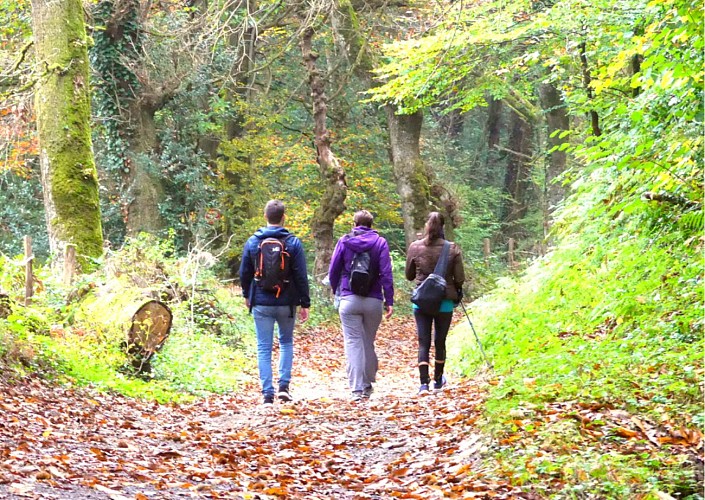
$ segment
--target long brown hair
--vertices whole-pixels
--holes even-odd
[[[425,224],[423,239],[425,245],[429,246],[433,240],[440,238],[444,238],[444,216],[438,212],[431,212]]]

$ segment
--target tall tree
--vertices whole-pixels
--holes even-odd
[[[549,209],[554,208],[564,197],[566,193],[566,188],[555,180],[561,175],[565,170],[567,162],[567,155],[565,151],[557,148],[565,141],[560,133],[569,130],[570,123],[566,105],[557,87],[550,83],[539,84],[539,96],[541,106],[545,115],[547,130],[546,145],[550,151],[546,171],[546,199]]]
[[[423,114],[421,110],[411,113],[398,113],[395,105],[388,103],[384,106],[386,115],[389,137],[390,153],[398,193],[401,198],[405,238],[407,246],[417,238],[417,234],[423,227],[427,214],[434,206],[432,199],[432,178],[425,165],[421,156],[420,141],[423,122]],[[371,87],[378,85],[372,76],[379,54],[375,53],[366,41],[366,36],[361,30],[358,15],[351,0],[338,0],[335,15],[337,30],[345,42],[345,48],[352,63],[354,72]],[[442,207],[447,204],[439,200],[435,200]],[[444,190],[434,190],[440,193]]]
[[[508,196],[504,209],[504,221],[506,225],[505,234],[511,237],[522,236],[520,221],[527,213],[528,207],[527,193],[531,180],[530,174],[531,170],[533,139],[533,122],[513,110],[510,114],[510,129],[507,167],[505,178],[505,189]]]
[[[319,165],[321,176],[325,183],[324,192],[314,216],[312,223],[312,230],[314,237],[315,252],[314,275],[323,277],[326,273],[334,247],[334,225],[336,218],[345,211],[345,203],[347,192],[347,187],[344,170],[340,163],[333,153],[331,147],[331,137],[326,125],[327,109],[327,102],[325,92],[325,83],[316,65],[317,55],[312,49],[312,41],[315,31],[311,26],[304,29],[301,43],[304,62],[308,72],[313,104],[314,126],[314,139],[317,151],[317,161]]]
[[[158,206],[164,199],[164,188],[160,176],[153,172],[151,157],[158,143],[155,114],[173,94],[179,82],[162,81],[160,85],[151,85],[146,79],[147,72],[139,69],[146,64],[143,59],[144,23],[139,0],[101,0],[95,6],[93,11],[96,27],[94,34],[95,44],[91,51],[91,59],[97,75],[96,88],[97,115],[102,122],[107,148],[108,163],[104,166],[119,179],[124,220],[128,235],[134,236],[141,232],[156,233],[165,226]]]
[[[417,239],[417,233],[423,226],[426,216],[431,208],[430,197],[430,189],[431,181],[422,159],[420,149],[420,139],[423,120],[423,114],[420,110],[410,114],[397,114],[392,106],[388,105],[385,109],[387,113],[391,155],[397,184],[397,191],[401,198],[405,237],[407,246]]]
[[[88,258],[101,256],[103,243],[96,168],[93,155],[90,128],[90,116],[89,71],[86,34],[82,3],[78,0],[32,0],[32,16],[37,72],[40,76],[36,90],[35,105],[40,154],[40,162],[47,224],[51,251],[60,258],[66,245],[71,244],[76,246],[79,263],[85,267]]]

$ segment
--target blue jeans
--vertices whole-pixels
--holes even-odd
[[[274,329],[275,322],[278,326],[278,335],[280,352],[279,363],[279,386],[288,386],[291,379],[294,349],[293,348],[293,333],[295,322],[295,308],[293,315],[291,306],[273,306],[255,305],[252,310],[254,319],[257,340],[258,362],[259,375],[262,387],[262,394],[266,396],[273,396],[275,392],[273,387],[272,356]]]

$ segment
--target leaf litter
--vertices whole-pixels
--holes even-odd
[[[413,319],[386,320],[379,331],[377,345],[380,369],[374,395],[367,401],[351,402],[347,385],[342,335],[338,327],[319,328],[297,334],[295,366],[292,384],[293,403],[278,403],[269,409],[262,405],[256,373],[239,393],[210,397],[191,404],[157,404],[94,391],[53,385],[33,377],[14,385],[3,385],[0,406],[0,494],[18,498],[133,499],[188,498],[346,498],[355,499],[472,497],[469,492],[492,492],[497,499],[510,494],[513,489],[508,483],[483,483],[472,472],[472,466],[485,441],[473,426],[479,415],[485,391],[470,381],[458,382],[452,389],[425,397],[417,397],[416,346]]]
[[[0,381],[0,497],[14,498],[143,500],[181,498],[275,499],[286,498],[326,499],[541,498],[485,460],[491,446],[524,446],[536,437],[537,430],[560,421],[575,422],[582,437],[598,441],[605,434],[621,436],[637,450],[672,443],[702,448],[702,436],[693,430],[660,428],[620,410],[575,402],[556,403],[507,416],[516,430],[492,440],[477,428],[489,384],[479,380],[453,379],[447,390],[417,397],[416,339],[412,318],[397,318],[384,322],[378,334],[377,346],[380,368],[374,394],[368,401],[350,401],[340,328],[321,327],[297,334],[292,394],[295,402],[263,406],[256,375],[237,393],[206,398],[190,404],[157,404],[94,391],[53,385],[33,377],[12,386]]]

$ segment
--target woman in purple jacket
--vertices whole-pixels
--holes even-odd
[[[365,209],[354,213],[354,226],[353,231],[339,239],[333,254],[329,270],[330,285],[334,293],[339,289],[340,301],[339,312],[343,331],[345,351],[348,364],[347,371],[353,400],[358,401],[371,396],[378,368],[378,361],[374,348],[377,330],[381,322],[384,308],[386,319],[393,313],[394,293],[390,252],[387,241],[372,229],[373,215]],[[353,261],[364,262],[356,272],[357,276],[351,280]],[[363,275],[364,291],[359,288],[357,277]]]

